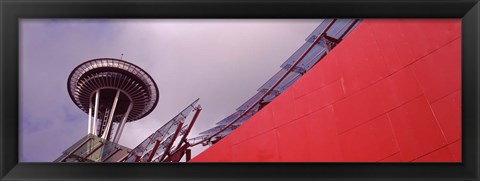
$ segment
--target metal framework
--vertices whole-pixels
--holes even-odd
[[[196,105],[199,99],[197,99],[169,121],[148,137],[132,150],[129,153],[126,157],[120,160],[120,162],[162,162],[179,161],[182,156],[187,153],[188,146],[184,145],[188,143],[186,138],[194,125],[200,113],[201,109],[201,105]],[[196,112],[190,122],[186,122],[185,120],[192,111]],[[180,136],[181,137],[178,141],[177,146],[173,147],[174,144]],[[173,158],[181,157],[178,160]]]

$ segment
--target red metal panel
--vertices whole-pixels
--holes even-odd
[[[325,108],[315,112],[309,115],[307,131],[305,135],[309,143],[311,143],[312,149],[317,151],[310,156],[312,161],[320,162],[331,161],[344,161],[341,155],[336,125],[335,123],[334,116],[335,116],[333,106],[329,106]]]
[[[399,151],[394,134],[393,133],[388,116],[385,114],[377,118],[351,130],[343,134],[339,135],[339,138],[343,156],[345,160],[352,161],[366,162],[371,161],[375,161],[380,160]]]
[[[266,107],[261,111],[272,112],[270,117],[260,112],[231,134],[192,160],[193,161],[312,161],[325,162],[348,161],[389,162],[422,161],[461,161],[460,122],[460,39],[460,20],[436,20],[431,22],[426,20],[363,20],[353,32],[319,63]],[[233,139],[237,139],[236,144],[232,144]]]
[[[233,145],[232,152],[233,153],[232,158],[232,162],[261,162],[278,161],[279,159],[275,130],[274,132],[273,130],[257,136],[235,145]]]
[[[438,36],[433,39],[427,39],[427,38],[426,34],[431,32],[424,32],[422,28],[429,25],[427,21],[426,24],[421,24],[423,20],[419,19],[421,20],[416,20],[402,21],[401,30],[407,39],[403,40],[408,42],[410,46],[413,51],[415,58],[417,59],[428,54],[432,51],[433,51],[436,44],[437,44],[436,39],[438,39]]]
[[[419,158],[413,161],[414,162],[455,162],[457,161],[452,154],[449,149],[448,146],[444,146],[446,147],[441,148]]]
[[[340,146],[339,146],[335,123],[333,119],[334,114],[332,105],[325,108],[314,112],[313,113],[287,124],[277,128],[277,135],[280,161],[295,161],[318,162],[329,162],[344,161],[340,153]]]
[[[385,158],[377,162],[404,162],[408,160],[404,160],[401,156],[399,152],[396,153]]]
[[[401,29],[401,24],[397,23],[402,20],[393,21],[390,19],[375,19],[369,21],[372,31],[374,35],[374,41],[376,41],[379,46],[380,51],[384,57],[384,61],[387,63],[390,72],[398,71],[405,66],[416,60],[416,58],[413,53],[413,51],[410,44],[406,41],[407,37],[406,38]]]
[[[457,91],[441,99],[440,99],[431,105],[432,109],[439,124],[442,130],[446,137],[447,143],[451,143],[460,139],[461,135],[461,102],[460,104],[461,98],[460,91]]]
[[[286,123],[291,121],[295,119],[294,104],[294,97],[292,87],[296,87],[296,83],[290,87],[290,88],[286,90],[268,105],[266,107],[271,106],[272,108],[273,115],[273,119],[275,126],[278,126]]]
[[[401,30],[408,39],[403,40],[409,42],[414,53],[416,58],[422,57],[428,54],[444,45],[448,42],[456,38],[460,37],[460,27],[459,20],[443,20],[421,19],[417,19],[413,20],[401,20]]]
[[[351,35],[346,40],[341,42],[332,52],[337,58],[339,67],[341,71],[344,80],[344,84],[347,95],[349,95],[374,83],[384,78],[390,73],[384,57],[380,50],[378,45],[374,39],[374,35],[372,34],[372,30],[368,21],[367,21],[360,24]]]
[[[237,128],[234,132],[237,131],[243,133],[241,134],[234,134],[232,137],[232,142],[233,144],[237,144],[247,139],[254,137],[272,129],[274,127],[274,123],[272,119],[272,113],[271,106],[266,106],[253,116],[244,123],[243,123],[241,127]]]
[[[414,77],[413,73],[409,68],[405,68],[400,71],[388,77],[374,85],[363,90],[358,93],[348,97],[343,100],[334,103],[337,125],[340,133],[344,132],[350,129],[374,118],[394,108],[399,106],[408,101],[422,94],[421,89],[417,83],[417,81]]]
[[[303,96],[295,99],[294,106],[295,104],[295,113],[297,118],[331,104],[339,100],[344,97],[343,89],[341,81],[338,80],[328,85],[323,87]]]
[[[193,158],[190,162],[230,162],[232,159],[232,150],[231,137],[227,136],[215,144],[210,147],[205,151]]]
[[[282,126],[276,129],[276,131],[278,142],[279,160],[282,161],[303,161],[301,162],[309,161],[309,157],[307,155],[311,153],[311,149],[307,142],[305,141],[305,137],[306,129],[308,125],[305,123],[308,118],[301,118],[301,119],[293,121]]]
[[[457,162],[461,162],[462,160],[462,153],[461,149],[462,151],[461,145],[462,147],[461,142],[462,144],[461,140],[459,140],[457,141],[452,143],[448,145],[448,147],[454,158]]]
[[[422,87],[429,101],[432,102],[449,94],[455,91],[460,89],[461,79],[461,50],[460,46],[461,44],[460,39],[458,39],[427,56],[423,58],[414,64],[413,63],[413,68]]]
[[[403,105],[395,109],[388,113],[400,148],[400,153],[405,160],[413,160],[445,145],[446,143],[445,139],[425,97],[426,96],[420,96],[414,100]]]
[[[432,43],[438,46],[435,48],[438,48],[444,45],[444,44],[460,37],[462,32],[462,27],[461,20],[457,19],[439,19],[435,20],[429,19],[425,19],[420,22],[420,23],[424,29],[423,31],[428,33],[425,34],[430,42],[433,41],[437,40],[439,41]],[[424,25],[428,24],[428,26]]]
[[[335,56],[326,56],[313,67],[295,83],[293,87],[295,98],[302,96],[327,85],[340,79],[341,78],[337,63],[337,60]]]

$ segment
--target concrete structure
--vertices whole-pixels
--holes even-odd
[[[418,20],[414,19],[396,20],[383,20],[365,19],[347,37],[309,71],[270,103],[221,140],[191,160],[193,162],[362,162],[461,162],[461,157],[461,66],[461,20]]]

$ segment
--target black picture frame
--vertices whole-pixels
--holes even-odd
[[[147,0],[139,1],[129,0],[123,1],[87,0],[83,1],[73,0],[41,0],[37,1],[25,0],[0,0],[0,56],[0,117],[0,179],[5,180],[227,180],[296,180],[300,179],[323,180],[480,180],[479,155],[479,88],[479,49],[480,5],[477,0],[327,0],[323,1],[315,0],[288,1],[272,0],[246,0],[242,1],[226,0],[209,0],[153,1]],[[92,164],[84,163],[18,163],[18,149],[19,57],[19,22],[20,18],[286,18],[290,19],[305,18],[462,18],[462,163],[193,163],[183,164],[127,163]]]

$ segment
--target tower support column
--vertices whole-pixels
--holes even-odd
[[[90,102],[89,106],[88,115],[88,132],[86,133],[91,134],[92,132],[92,105]]]
[[[96,128],[97,127],[96,125],[98,117],[98,108],[99,104],[100,90],[97,90],[95,94],[95,99],[94,114],[92,126],[92,130],[94,135],[98,136]]]
[[[131,102],[128,107],[128,108],[121,121],[119,124],[119,125],[114,138],[113,141],[114,143],[118,143],[118,142],[123,131],[124,126],[126,123],[126,122],[131,110],[132,110],[133,104],[132,102]]]
[[[107,139],[108,136],[112,126],[112,122],[114,114],[118,101],[120,94],[120,90],[117,90],[116,96],[115,96],[113,104],[108,119],[107,125],[101,137],[101,138],[106,139]]]

